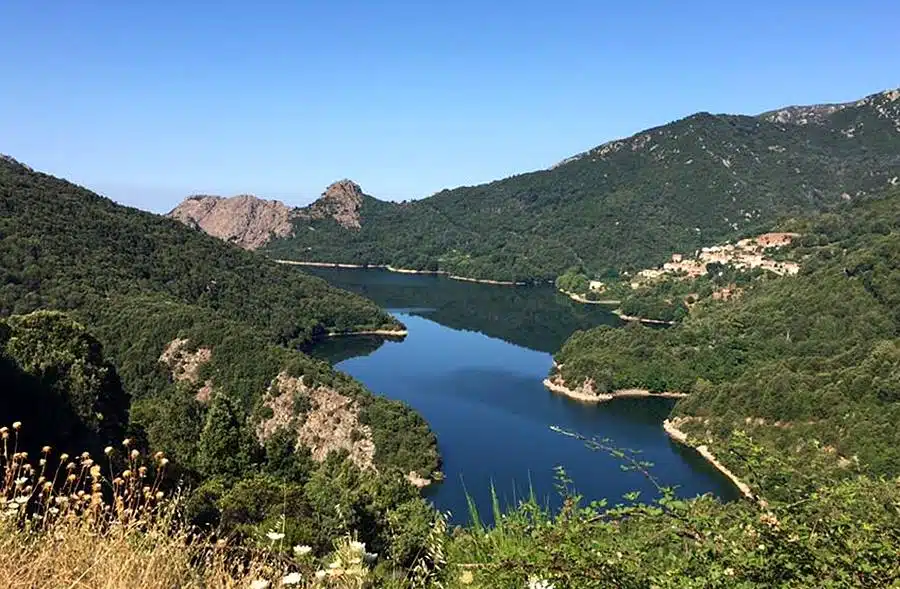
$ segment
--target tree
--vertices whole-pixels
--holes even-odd
[[[258,448],[247,430],[246,420],[234,403],[227,395],[219,394],[212,400],[205,424],[199,439],[199,448],[198,465],[202,473],[208,477],[219,476],[232,481],[238,479],[254,466],[254,460],[258,454]]]

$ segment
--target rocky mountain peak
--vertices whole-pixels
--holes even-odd
[[[362,205],[364,193],[358,184],[346,178],[333,183],[326,188],[321,197],[309,206],[297,212],[300,218],[313,219],[333,218],[338,224],[345,228],[360,229],[361,223],[359,211]]]
[[[278,201],[265,200],[251,195],[240,195],[228,198],[206,195],[194,195],[186,199],[167,215],[187,225],[201,230],[211,235],[251,250],[257,249],[274,237],[286,237],[292,233],[291,215],[293,209]]]
[[[350,199],[361,201],[363,194],[361,187],[355,182],[349,179],[342,179],[331,184],[326,188],[322,195],[323,198],[343,200]]]

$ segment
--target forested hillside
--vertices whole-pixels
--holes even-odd
[[[674,252],[690,252],[702,246],[766,230],[780,217],[827,209],[845,201],[863,199],[900,179],[900,89],[825,109],[786,109],[755,117],[701,113],[603,145],[565,161],[551,169],[516,176],[488,184],[442,191],[426,199],[405,203],[388,203],[365,195],[354,204],[360,227],[339,223],[333,218],[307,212],[326,208],[321,202],[295,212],[293,236],[272,239],[263,249],[274,257],[298,260],[387,265],[416,269],[439,269],[463,276],[508,280],[553,279],[572,266],[581,266],[591,275],[613,275],[622,270],[656,266]],[[815,110],[817,116],[796,114]]]
[[[272,263],[159,216],[118,205],[83,188],[45,174],[37,173],[9,158],[0,159],[0,309],[0,314],[21,313],[44,307],[86,310],[103,308],[107,297],[158,293],[174,301],[200,306],[265,331],[275,343],[302,343],[324,332],[396,327],[398,323],[368,300],[328,286],[324,281]]]
[[[20,433],[34,456],[44,442],[71,455],[118,445],[127,435],[130,449],[167,452],[171,480],[194,490],[188,505],[191,521],[207,529],[255,541],[282,513],[285,492],[293,498],[286,524],[291,539],[324,550],[346,522],[366,522],[356,528],[365,540],[403,560],[411,557],[390,539],[403,529],[414,535],[426,529],[432,513],[406,478],[430,476],[439,466],[436,440],[425,422],[405,404],[375,396],[355,381],[296,349],[327,332],[401,328],[400,324],[368,300],[158,216],[123,207],[68,182],[32,170],[7,158],[0,161],[0,310],[0,342],[0,403],[5,424],[22,421]],[[390,514],[399,509],[410,516],[388,533]],[[335,501],[344,505],[342,514],[335,513]]]
[[[591,378],[597,391],[633,388],[691,393],[673,409],[682,429],[714,444],[726,444],[735,429],[744,429],[792,462],[800,474],[829,465],[836,473],[856,471],[889,475],[900,473],[900,439],[896,425],[900,415],[900,264],[900,190],[893,189],[880,198],[849,205],[806,221],[795,221],[792,228],[802,234],[789,254],[802,265],[798,276],[751,282],[740,296],[727,301],[704,300],[697,304],[679,326],[657,331],[632,325],[625,329],[599,328],[574,334],[556,356],[559,377],[574,387]],[[742,473],[763,488],[781,485],[763,470]]]

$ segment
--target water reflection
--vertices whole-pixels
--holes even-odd
[[[707,492],[730,498],[735,494],[728,481],[692,451],[671,443],[660,425],[671,409],[673,400],[651,398],[624,399],[598,405],[586,405],[548,392],[541,383],[553,364],[551,355],[571,332],[601,324],[617,324],[617,319],[602,308],[582,306],[558,295],[550,287],[516,288],[462,283],[439,277],[400,275],[374,270],[332,270],[315,272],[335,284],[370,297],[393,312],[410,330],[402,342],[368,337],[337,338],[321,343],[312,352],[360,380],[373,392],[406,402],[426,418],[437,435],[447,481],[426,492],[439,508],[451,511],[459,524],[466,520],[466,492],[472,496],[481,514],[489,514],[492,485],[504,503],[513,503],[533,491],[542,502],[557,506],[560,500],[554,489],[554,467],[563,466],[587,500],[604,499],[620,503],[623,494],[637,489],[648,499],[656,489],[638,472],[623,472],[619,459],[586,449],[582,443],[550,430],[553,425],[588,436],[609,439],[613,446],[640,450],[640,459],[654,463],[652,474],[665,485],[677,486],[684,497]]]
[[[603,324],[620,326],[621,322],[606,306],[580,304],[557,292],[552,286],[506,287],[458,281],[441,276],[400,274],[378,269],[349,269],[303,268],[310,273],[322,277],[335,286],[360,294],[376,302],[382,307],[428,318],[453,329],[475,331],[524,347],[549,353],[555,353],[574,331]]]

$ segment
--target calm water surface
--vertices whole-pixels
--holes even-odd
[[[651,471],[664,485],[675,485],[684,497],[710,492],[727,499],[736,496],[728,481],[693,452],[670,441],[660,426],[674,401],[663,399],[623,399],[594,406],[581,404],[549,392],[541,385],[552,365],[552,354],[572,332],[602,324],[618,325],[618,319],[600,307],[576,304],[548,287],[515,288],[463,283],[441,277],[397,274],[379,270],[316,270],[312,272],[341,287],[366,295],[390,311],[408,327],[409,335],[400,342],[362,336],[331,340],[316,347],[313,354],[331,361],[379,394],[406,402],[426,418],[437,435],[446,481],[427,490],[437,508],[451,511],[456,522],[467,520],[466,491],[473,497],[482,515],[489,515],[492,484],[504,504],[512,504],[533,490],[542,502],[558,506],[559,497],[555,487],[554,468],[561,465],[587,501],[604,498],[617,503],[624,493],[639,489],[646,500],[654,494],[654,488],[639,472],[622,472],[620,460],[588,449],[580,442],[549,430],[552,424],[583,435],[609,439],[613,446],[640,450],[640,459],[655,463]]]

